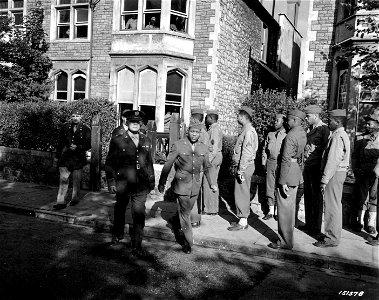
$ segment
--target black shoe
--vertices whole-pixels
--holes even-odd
[[[145,250],[141,248],[133,248],[132,251],[132,255],[138,258],[142,259],[146,259],[152,257],[152,255]]]
[[[287,246],[282,246],[280,241],[275,241],[277,242],[273,242],[269,244],[268,243],[268,247],[269,247],[276,250],[281,249],[288,250],[292,250],[292,248],[290,248]]]
[[[196,228],[200,227],[200,221],[192,223],[191,222],[192,228]]]
[[[67,204],[63,203],[62,205],[62,203],[58,203],[58,204],[53,205],[53,209],[55,210],[59,210],[63,209],[67,207]]]
[[[367,226],[367,229],[366,227],[365,231],[370,234],[374,234],[376,231],[374,227],[372,226]]]
[[[246,229],[248,229],[248,225],[244,226],[241,225],[237,223],[232,224],[230,227],[226,228],[230,231],[248,230]]]
[[[69,202],[69,204],[70,206],[74,206],[78,204],[80,202],[77,200],[73,200]]]
[[[190,254],[191,252],[191,246],[187,245],[185,245],[182,247],[182,251],[186,254]]]
[[[265,215],[262,219],[264,220],[268,220],[274,217],[273,216],[273,215],[269,213]]]
[[[337,244],[333,244],[325,241],[326,240],[323,240],[313,243],[314,246],[322,248],[332,247],[336,247],[338,246]]]

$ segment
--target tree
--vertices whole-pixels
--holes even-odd
[[[23,101],[34,101],[47,100],[51,90],[51,84],[49,80],[49,72],[52,67],[52,63],[46,54],[48,47],[42,25],[44,15],[44,11],[38,4],[28,15],[24,17],[24,22],[22,27],[15,26],[9,18],[4,19],[0,23],[0,101],[12,102]]]
[[[366,43],[366,44],[342,46],[338,49],[344,53],[336,57],[337,62],[350,59],[351,57],[357,58],[352,67],[360,70],[352,75],[365,89],[374,90],[379,86],[379,50],[377,40],[373,43]],[[357,28],[349,28],[349,24],[345,24],[347,29],[355,30],[355,37],[362,38],[369,36],[375,38],[379,38],[379,19],[371,15],[359,16],[357,22]],[[357,0],[356,10],[372,11],[373,10],[379,9],[379,0]],[[359,26],[364,22],[366,26]]]

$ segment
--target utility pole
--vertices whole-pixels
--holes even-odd
[[[93,22],[95,9],[100,0],[90,0],[89,4],[90,6],[91,12],[90,27],[91,25],[90,32],[90,53],[89,58],[88,77],[88,99],[92,98],[91,97],[91,93],[92,69],[92,60],[93,40]]]

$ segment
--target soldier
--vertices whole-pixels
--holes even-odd
[[[250,214],[250,193],[251,179],[255,169],[255,159],[258,146],[258,137],[254,127],[251,124],[254,111],[250,107],[242,106],[239,110],[237,122],[242,126],[242,131],[237,140],[233,153],[233,163],[236,169],[236,175],[234,192],[235,202],[239,219],[239,223],[232,223],[228,230],[231,231],[245,230],[248,228],[247,219]]]
[[[194,205],[198,198],[202,181],[200,172],[203,171],[213,192],[217,192],[217,186],[212,182],[211,167],[208,148],[206,145],[199,141],[200,134],[203,124],[195,119],[191,119],[187,136],[184,138],[174,143],[167,158],[167,161],[163,167],[159,182],[158,191],[163,194],[167,178],[174,163],[176,172],[173,181],[173,191],[176,197],[178,205],[178,210],[175,216],[169,220],[174,230],[176,236],[180,233],[180,227],[185,237],[182,245],[184,254],[190,254],[193,243],[193,236],[190,215]]]
[[[373,246],[379,246],[379,225],[378,210],[376,210],[376,229],[377,233],[376,237],[373,237],[369,236],[368,239],[368,243]],[[374,168],[374,172],[376,176],[376,178],[379,178],[379,160],[378,158],[376,166]],[[379,189],[377,189],[377,192],[379,192]],[[379,153],[376,154],[379,155]],[[378,195],[377,196],[378,198]]]
[[[219,172],[222,161],[222,146],[223,134],[221,128],[218,123],[218,110],[208,110],[205,122],[205,124],[208,130],[208,147],[210,152],[209,155],[209,159],[214,171],[213,173],[212,182],[218,187],[217,183],[218,177]],[[204,213],[210,215],[217,215],[219,210],[219,192],[214,192],[210,190],[208,180],[204,177],[202,188],[203,189],[204,209]]]
[[[302,166],[303,154],[307,139],[306,134],[301,125],[301,124],[306,115],[301,111],[297,110],[293,110],[288,112],[288,125],[290,130],[284,140],[282,152],[279,157],[280,162],[278,186],[276,195],[278,208],[278,231],[282,241],[278,240],[268,245],[270,248],[277,249],[285,249],[292,250],[293,246],[293,235],[295,223],[296,207],[296,198],[298,187],[301,181]]]
[[[73,206],[78,204],[81,184],[82,170],[83,166],[87,164],[86,157],[86,151],[91,148],[91,129],[81,122],[82,115],[78,110],[74,109],[71,114],[71,120],[63,126],[60,132],[59,140],[55,157],[54,162],[58,163],[60,176],[60,183],[57,198],[57,203],[52,207],[56,210],[64,209],[67,205],[65,200],[68,188],[70,174],[72,174],[73,180],[73,185],[72,198],[68,205]]]
[[[329,129],[325,123],[320,118],[321,108],[316,105],[310,105],[305,108],[306,118],[310,126],[307,132],[307,143],[304,154],[305,159],[304,166],[304,195],[305,217],[306,226],[299,227],[299,229],[308,231],[312,235],[321,235],[321,230],[323,207],[323,203],[320,190],[321,170],[320,172],[322,154],[327,144],[330,133]]]
[[[377,183],[377,179],[374,170],[377,158],[371,154],[375,149],[379,149],[379,115],[373,114],[365,117],[366,125],[366,132],[364,135],[357,137],[352,158],[352,166],[355,178],[355,187],[356,201],[354,202],[352,226],[354,230],[360,232],[364,226],[364,215],[367,209],[369,213],[368,227],[367,225],[366,231],[371,234],[375,233],[375,222],[377,206],[377,199],[376,195]],[[370,152],[366,150],[371,149]]]
[[[114,225],[112,231],[112,245],[116,245],[124,238],[125,217],[125,213],[127,205],[131,201],[131,208],[133,220],[133,229],[131,233],[132,254],[138,257],[143,257],[147,254],[142,248],[143,231],[145,223],[145,204],[147,195],[155,186],[155,179],[153,165],[153,161],[151,155],[151,141],[139,131],[143,113],[137,110],[132,110],[125,113],[126,123],[128,127],[128,131],[123,131],[111,138],[108,155],[107,156],[105,166],[109,192],[116,195],[116,203],[114,209]]]
[[[201,221],[202,196],[202,190],[199,194],[199,197],[195,203],[191,212],[191,218],[192,228],[196,228],[200,227]],[[191,111],[191,118],[196,120],[202,123],[204,119],[204,110],[200,108],[193,108]],[[200,130],[200,134],[199,141],[205,144],[206,145],[208,145],[208,134],[207,132],[204,124],[203,123]],[[203,172],[201,172],[200,174],[201,182],[203,179]]]
[[[269,211],[263,218],[263,220],[269,220],[274,216],[275,198],[276,175],[277,171],[277,159],[281,149],[282,143],[286,135],[286,131],[284,127],[285,117],[283,114],[276,114],[274,126],[275,128],[275,132],[269,132],[265,141],[262,153],[262,164],[266,169],[266,195],[267,203],[269,207]]]
[[[339,109],[333,110],[329,113],[329,128],[332,133],[324,152],[321,169],[322,171],[322,175],[320,187],[322,195],[324,195],[325,206],[324,221],[325,238],[313,244],[314,245],[321,248],[338,246],[341,237],[342,225],[342,198],[343,186],[349,166],[350,152],[350,141],[348,136],[343,127],[346,122],[346,110]]]
[[[126,117],[125,117],[127,112],[130,110],[126,109],[122,111],[121,115],[122,123],[117,127],[113,130],[111,135],[112,137],[116,135],[121,135],[126,132],[127,132],[128,129]]]

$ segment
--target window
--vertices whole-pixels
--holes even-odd
[[[167,73],[166,95],[165,100],[165,114],[170,113],[179,113],[180,115],[182,105],[184,86],[184,77],[181,73],[176,70]]]
[[[144,20],[143,28],[151,30],[158,29],[160,28],[161,4],[161,0],[146,0],[145,3],[143,15],[144,15],[143,22]]]
[[[126,68],[124,68],[118,72],[117,81],[117,100],[120,104],[120,102],[127,103],[133,103],[134,101],[134,83],[135,73],[132,71]]]
[[[140,110],[144,112],[147,120],[155,120],[155,110],[157,94],[157,74],[154,70],[150,69],[146,69],[140,72],[139,91],[139,100],[138,105],[139,103]]]
[[[355,0],[342,0],[341,3],[343,11],[343,16],[342,14],[343,19],[347,18],[351,16],[355,13],[356,5],[357,5],[357,1]]]
[[[174,31],[183,32],[187,32],[188,16],[188,9],[187,0],[172,0],[171,4],[170,25],[170,30]]]
[[[339,71],[338,87],[337,104],[337,109],[342,109],[346,108],[347,91],[348,71],[347,69],[344,69]]]
[[[16,26],[17,25],[22,25],[23,21],[24,13],[24,1],[22,0],[0,0],[0,21],[6,18],[6,17],[10,17]]]
[[[262,28],[261,45],[261,57],[260,57],[262,61],[266,62],[267,60],[268,44],[268,40],[269,32],[268,28],[266,24],[262,23]]]
[[[55,85],[56,94],[55,95],[55,99],[61,101],[67,101],[68,92],[68,77],[67,73],[63,72],[59,72],[56,76]]]
[[[57,19],[57,38],[60,39],[77,39],[75,38],[88,39],[89,14],[89,0],[57,0],[56,12],[57,14],[56,21]]]
[[[85,99],[86,82],[86,78],[84,74],[82,73],[77,73],[73,75],[73,100]]]
[[[124,0],[122,1],[122,5],[121,20],[122,24],[121,28],[124,30],[136,30],[137,28],[138,14],[138,0]]]

